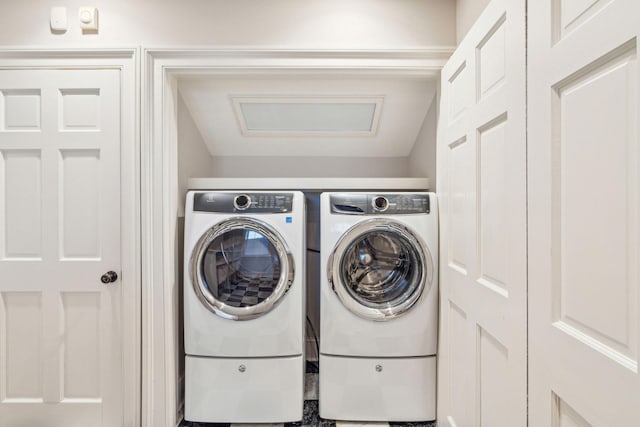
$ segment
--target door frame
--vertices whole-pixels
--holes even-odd
[[[111,48],[89,49],[85,48],[43,49],[26,49],[18,47],[2,47],[0,51],[0,70],[39,69],[43,70],[68,69],[88,70],[95,69],[108,69],[120,71],[121,99],[120,121],[121,149],[120,165],[121,171],[121,244],[122,276],[126,278],[127,287],[122,286],[122,299],[121,316],[123,347],[123,387],[122,392],[123,414],[123,426],[139,426],[141,413],[140,375],[141,371],[140,359],[141,351],[141,302],[140,187],[140,142],[139,63],[139,48]]]
[[[210,49],[182,47],[172,48],[147,48],[142,52],[142,100],[143,104],[141,157],[142,177],[142,336],[142,406],[142,426],[147,427],[176,427],[183,413],[183,377],[178,359],[180,314],[178,305],[180,288],[177,230],[177,219],[182,210],[184,201],[178,199],[178,145],[177,130],[178,80],[184,76],[222,75],[232,72],[238,75],[256,73],[278,75],[284,73],[298,75],[321,72],[335,74],[359,73],[363,75],[410,76],[439,78],[440,70],[455,48],[450,46],[416,50],[291,50],[286,49],[225,47]]]

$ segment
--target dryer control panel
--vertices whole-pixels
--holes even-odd
[[[339,194],[331,195],[330,199],[331,203],[331,212],[335,214],[353,214],[357,215],[378,214],[391,214],[395,215],[404,214],[426,214],[430,213],[430,203],[429,194],[420,193],[388,194],[369,194],[345,193]]]
[[[287,213],[292,211],[293,199],[293,193],[263,193],[259,192],[251,193],[202,192],[194,194],[194,202],[193,211],[199,211],[221,213],[249,213],[253,214],[282,213]]]

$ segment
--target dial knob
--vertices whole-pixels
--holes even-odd
[[[235,197],[234,202],[234,206],[239,210],[243,210],[247,209],[250,205],[251,204],[251,200],[249,196],[244,194]]]
[[[373,198],[373,206],[374,210],[381,212],[382,212],[388,209],[389,203],[386,197],[380,196]]]

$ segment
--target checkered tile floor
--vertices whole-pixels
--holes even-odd
[[[236,307],[243,307],[255,305],[265,300],[273,291],[273,287],[258,283],[241,282],[236,284],[235,285],[233,291],[229,294],[227,290],[229,288],[223,285],[219,285],[219,299],[226,304]]]
[[[263,301],[271,295],[277,283],[273,280],[261,280],[239,279],[238,282],[231,285],[225,282],[218,285],[218,298],[226,304],[235,307],[245,307],[255,305]]]

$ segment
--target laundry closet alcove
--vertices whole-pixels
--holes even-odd
[[[180,419],[183,412],[183,391],[184,370],[181,353],[182,349],[181,267],[185,193],[191,187],[218,185],[228,188],[242,184],[243,189],[285,185],[289,189],[317,192],[340,189],[410,190],[435,188],[435,158],[439,73],[453,49],[435,48],[426,50],[384,51],[200,50],[146,50],[144,56],[145,87],[143,101],[148,106],[149,115],[143,118],[142,178],[144,238],[143,311],[143,387],[148,404],[164,409],[166,419]],[[325,128],[323,123],[313,120],[319,111],[349,117],[339,129]],[[306,123],[306,127],[276,120],[300,106],[311,114],[305,118],[303,110],[297,123]]]

